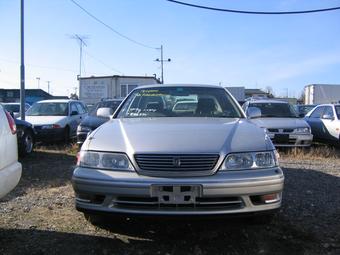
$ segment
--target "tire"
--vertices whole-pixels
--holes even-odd
[[[64,130],[63,141],[64,143],[68,144],[70,141],[70,130],[68,126],[66,126]]]
[[[23,135],[21,144],[19,152],[20,156],[25,156],[29,154],[33,151],[34,147],[34,137],[32,131],[28,130],[25,130]]]

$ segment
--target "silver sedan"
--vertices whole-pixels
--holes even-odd
[[[232,96],[224,89],[218,86],[198,85],[155,85],[140,87],[134,90],[119,107],[110,121],[97,128],[85,141],[78,156],[78,162],[72,179],[76,197],[76,208],[87,215],[96,212],[153,215],[197,215],[240,214],[272,211],[280,207],[284,182],[283,172],[278,165],[277,154],[270,139],[263,130],[247,120],[241,108]],[[183,101],[192,102],[194,109],[175,111],[173,106]]]

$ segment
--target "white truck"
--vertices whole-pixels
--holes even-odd
[[[304,90],[305,96],[305,105],[320,104],[339,103],[340,101],[340,85],[322,84],[311,84],[306,86],[305,86]]]

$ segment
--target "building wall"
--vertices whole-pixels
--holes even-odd
[[[83,101],[86,104],[94,104],[103,99],[108,98],[123,98],[134,88],[143,85],[157,84],[160,82],[153,77],[143,77],[135,76],[137,77],[129,76],[107,76],[103,77],[85,77],[80,79],[79,86],[79,99]]]

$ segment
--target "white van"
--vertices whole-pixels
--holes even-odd
[[[4,110],[0,104],[0,198],[4,197],[8,193],[17,185],[21,177],[22,167],[18,160],[17,138],[16,133],[16,128],[14,120],[8,112]]]

